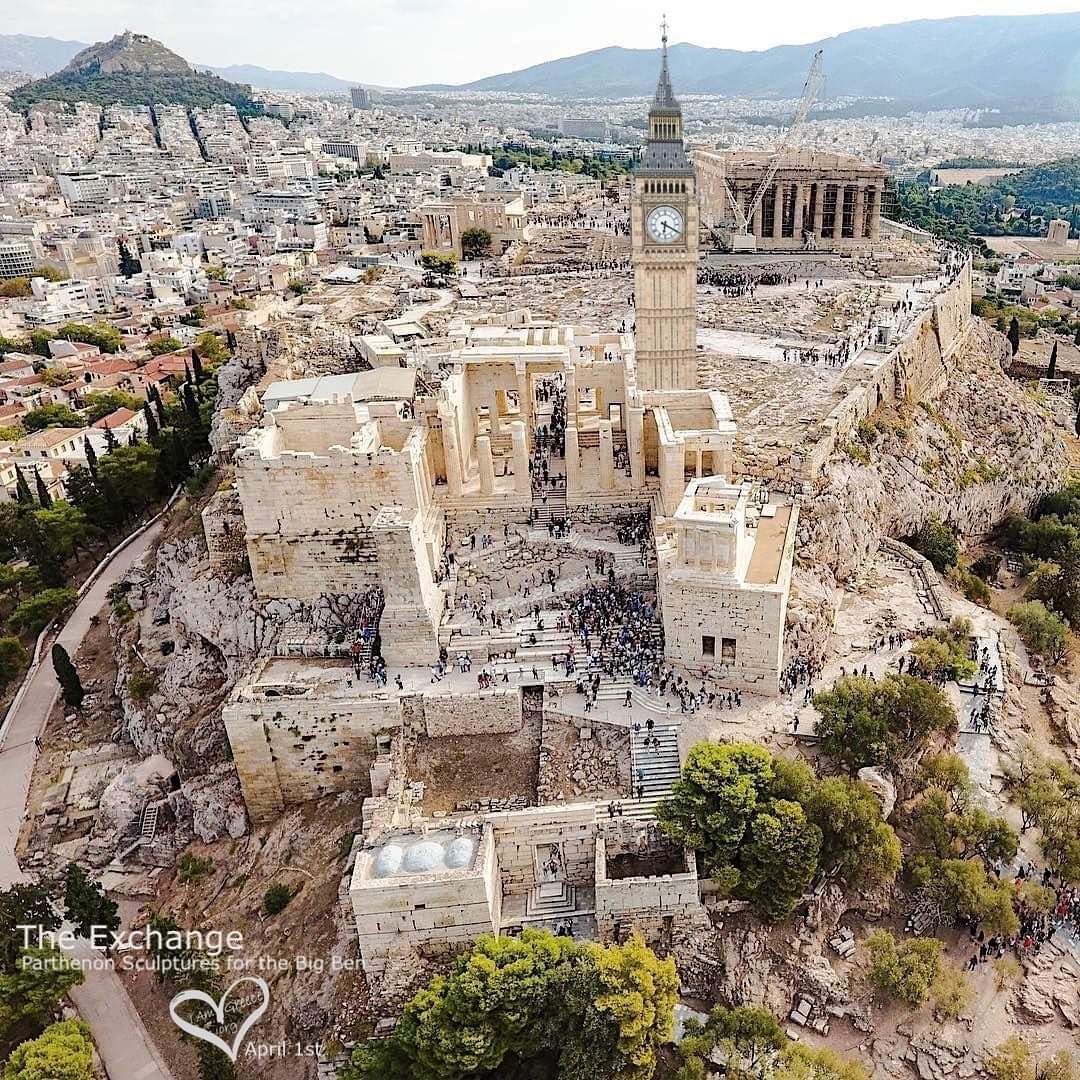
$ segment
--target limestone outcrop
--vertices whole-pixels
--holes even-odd
[[[1029,509],[1042,494],[1062,484],[1068,465],[1064,442],[1053,432],[1047,407],[1004,373],[1006,339],[978,320],[951,360],[953,367],[947,387],[936,401],[927,401],[898,410],[882,410],[864,430],[869,443],[841,453],[829,464],[822,489],[809,501],[800,521],[800,557],[827,568],[842,581],[871,553],[881,536],[901,537],[913,535],[929,518],[939,517],[963,537],[983,536],[1011,512]]]
[[[986,535],[1010,513],[1026,511],[1044,494],[1062,485],[1068,470],[1066,447],[1054,429],[1051,411],[1041,399],[1005,374],[1008,346],[1004,337],[978,319],[949,361],[951,374],[940,397],[879,410],[831,460],[815,493],[806,499],[800,518],[798,557],[788,617],[787,646],[791,653],[820,657],[831,621],[831,605],[825,601],[835,583],[847,580],[884,537],[902,538],[913,535],[932,517],[948,523],[962,539]]]

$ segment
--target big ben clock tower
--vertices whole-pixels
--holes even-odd
[[[648,137],[641,160],[634,172],[631,223],[635,300],[637,386],[643,391],[697,389],[696,328],[696,298],[699,237],[698,200],[694,168],[684,149],[682,110],[673,93],[668,66],[666,21],[662,38],[662,66],[649,117]]]

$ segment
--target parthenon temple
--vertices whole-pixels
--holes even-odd
[[[840,154],[799,149],[783,157],[774,178],[749,221],[748,233],[754,237],[757,250],[841,250],[878,241],[887,172],[882,166]],[[736,151],[695,156],[702,167],[702,218],[712,228],[732,223],[737,214],[730,202],[734,196],[743,214],[747,214],[769,166],[770,155],[764,152]]]

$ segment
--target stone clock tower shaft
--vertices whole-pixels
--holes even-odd
[[[668,66],[666,22],[662,36],[663,58],[656,92],[649,114],[648,138],[641,160],[634,172],[631,226],[635,300],[637,386],[643,390],[697,389],[696,301],[699,230],[698,198],[694,168],[684,148],[682,112],[672,90]]]

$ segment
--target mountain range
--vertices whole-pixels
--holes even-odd
[[[823,49],[826,81],[821,98],[892,99],[893,108],[989,107],[1042,118],[1073,118],[1080,95],[1080,13],[1012,16],[977,16],[915,21],[851,31],[813,43],[749,52],[679,43],[669,50],[672,77],[678,93],[768,98],[798,97],[815,50]],[[624,49],[612,46],[461,84],[431,84],[411,89],[538,93],[558,97],[636,97],[652,94],[659,65],[659,49]],[[42,75],[56,72],[86,45],[52,38],[0,34],[0,70],[19,70]],[[264,89],[299,92],[341,92],[354,83],[323,72],[293,72],[239,64],[218,68],[196,65],[229,81]]]
[[[670,49],[670,69],[677,93],[774,98],[798,97],[815,50],[823,49],[826,81],[821,97],[892,98],[924,107],[997,106],[1080,98],[1080,13],[1056,15],[978,16],[916,21],[851,31],[812,43],[751,52],[677,44]],[[609,47],[450,87],[443,85],[416,88],[537,93],[563,97],[628,97],[652,94],[660,63],[659,50]]]

